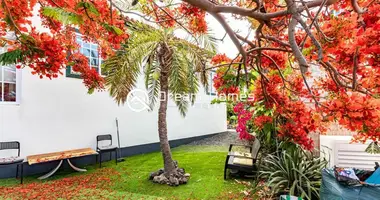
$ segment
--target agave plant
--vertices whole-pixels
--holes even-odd
[[[158,130],[161,150],[164,161],[164,167],[165,175],[169,176],[174,173],[176,167],[173,161],[167,134],[167,129],[166,114],[169,95],[176,104],[181,114],[185,116],[190,103],[194,103],[195,97],[199,89],[199,80],[205,86],[207,86],[207,75],[205,72],[205,66],[206,60],[212,56],[215,49],[215,40],[206,40],[213,37],[204,37],[198,38],[198,43],[203,44],[203,48],[189,41],[175,37],[173,29],[156,28],[140,22],[134,21],[129,21],[128,28],[130,37],[124,47],[124,49],[114,56],[105,61],[103,65],[103,69],[106,74],[106,85],[108,88],[111,96],[113,96],[117,103],[125,103],[129,93],[135,86],[138,77],[141,71],[145,78],[145,84],[149,98],[149,105],[152,110],[159,98],[158,122]],[[204,49],[209,47],[209,51]]]
[[[319,199],[319,191],[322,177],[321,170],[326,167],[328,162],[323,158],[319,157],[319,158],[314,157],[312,153],[304,150],[298,146],[290,151],[283,151],[267,155],[262,162],[260,172],[260,177],[267,179],[267,184],[275,194],[288,194],[301,197],[305,199]]]

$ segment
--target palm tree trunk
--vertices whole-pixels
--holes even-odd
[[[164,162],[164,170],[166,175],[170,175],[175,171],[176,167],[173,161],[170,146],[167,135],[167,123],[166,119],[168,99],[168,83],[169,73],[172,56],[171,50],[167,46],[166,44],[162,44],[158,54],[161,68],[160,79],[160,105],[158,115],[158,128],[160,144],[162,154]]]

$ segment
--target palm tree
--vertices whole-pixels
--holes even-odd
[[[203,35],[199,40],[205,48],[201,48],[193,43],[184,39],[180,39],[174,36],[174,29],[154,28],[146,24],[134,21],[128,23],[130,33],[130,37],[124,46],[123,50],[118,53],[104,62],[103,66],[106,74],[106,85],[109,90],[111,96],[115,99],[118,104],[126,103],[128,93],[134,88],[138,76],[142,70],[145,77],[145,84],[149,98],[149,104],[152,110],[159,97],[158,126],[158,130],[161,150],[164,162],[164,174],[167,178],[176,173],[176,165],[173,161],[170,147],[167,135],[167,123],[166,116],[169,91],[173,100],[177,106],[182,116],[185,116],[190,103],[194,103],[195,97],[199,88],[199,81],[207,88],[207,75],[205,71],[205,67],[206,59],[210,58],[215,50],[215,39],[208,35]]]

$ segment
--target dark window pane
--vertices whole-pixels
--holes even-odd
[[[98,67],[99,66],[98,59],[94,58],[92,58],[91,65],[91,66],[96,67]]]
[[[4,83],[4,101],[9,102],[15,102],[16,100],[16,84]]]
[[[98,51],[96,50],[91,50],[91,56],[94,58],[98,58]]]
[[[8,66],[4,67],[4,82],[16,83],[16,70],[15,66]]]
[[[2,82],[0,82],[0,102],[4,101],[3,100],[2,89]],[[1,72],[1,68],[0,66],[0,70]]]
[[[86,49],[84,48],[83,50],[83,54],[87,57],[91,56],[90,55],[90,49]]]

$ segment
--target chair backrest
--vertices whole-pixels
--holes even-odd
[[[258,154],[260,150],[261,146],[260,142],[258,138],[255,138],[255,139],[252,145],[252,150],[251,155],[252,153],[252,158],[257,159]]]
[[[100,141],[107,141],[105,140],[110,141],[110,145],[112,145],[112,136],[111,134],[108,134],[104,135],[98,135],[97,138],[97,148]]]
[[[0,150],[6,150],[17,149],[18,151],[18,156],[20,156],[20,143],[17,141],[12,141],[8,142],[0,142]]]

